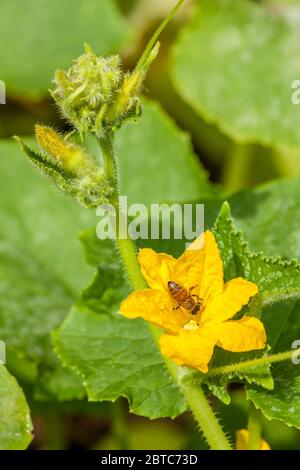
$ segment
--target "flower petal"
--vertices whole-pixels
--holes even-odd
[[[187,289],[195,287],[193,293],[204,299],[208,298],[213,295],[217,295],[223,292],[223,267],[218,248],[213,235],[209,230],[196,239],[189,247],[177,260],[171,256],[163,253],[156,253],[154,250],[147,248],[140,250],[138,258],[141,266],[142,273],[149,286],[153,289],[158,289],[164,291],[168,291],[167,287],[168,281],[172,280],[181,284]]]
[[[181,323],[177,321],[178,317],[172,309],[171,301],[168,295],[158,290],[146,289],[145,290],[133,292],[128,298],[121,303],[120,309],[120,313],[127,318],[142,318],[158,326],[174,332],[178,331],[181,327]]]
[[[162,253],[157,253],[153,250],[148,248],[144,248],[139,251],[138,258],[141,268],[142,273],[150,288],[155,289],[161,290],[167,292],[168,281],[172,280],[172,276],[171,272],[176,262],[176,259],[169,255]]]
[[[201,324],[211,324],[225,321],[233,317],[236,313],[240,311],[242,307],[248,303],[251,297],[255,295],[259,290],[255,284],[241,278],[237,278],[230,281],[225,284],[223,293],[212,298],[208,302],[202,315],[201,320]]]
[[[215,339],[200,329],[196,331],[189,331],[181,330],[178,335],[170,335],[166,334],[161,336],[160,341],[160,346],[162,354],[170,358],[180,365],[188,366],[199,370],[204,373],[207,373],[208,369],[208,364],[212,356],[215,344]]]
[[[242,319],[234,321],[229,321],[212,325],[205,326],[201,329],[207,330],[207,333],[215,337],[217,345],[228,351],[237,352],[246,352],[246,351],[262,349],[265,347],[266,337],[264,326],[262,322],[256,318],[244,316]]]
[[[205,255],[204,250],[193,250],[187,249],[178,259],[172,270],[172,280],[177,282],[184,286],[188,290],[194,287],[192,293],[200,296],[200,285],[203,274],[204,264],[204,259]]]
[[[200,296],[204,299],[205,303],[208,301],[211,296],[215,296],[222,293],[224,281],[223,280],[223,266],[218,247],[212,232],[208,231],[198,237],[198,238],[187,250],[203,250],[204,254],[203,269],[203,273],[200,285]]]
[[[236,450],[248,450],[249,437],[249,433],[247,429],[242,429],[236,432]],[[270,446],[269,445],[265,440],[261,439],[260,443],[260,447],[259,450],[271,450]]]

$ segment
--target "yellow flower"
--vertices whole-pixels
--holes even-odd
[[[205,374],[208,370],[208,365],[216,345],[228,351],[239,352],[261,349],[265,347],[266,337],[263,324],[257,318],[244,316],[238,320],[230,320],[259,291],[256,285],[241,278],[232,279],[224,284],[223,275],[223,265],[216,242],[212,233],[208,231],[203,234],[177,259],[167,254],[157,253],[151,249],[142,249],[139,253],[139,261],[143,275],[150,288],[134,292],[121,304],[120,313],[128,318],[136,318],[140,317],[164,329],[165,333],[160,337],[160,346],[162,354],[171,358],[180,365],[185,365],[199,370]],[[170,281],[174,282],[185,289],[188,296],[192,296],[191,304],[200,307],[198,311],[193,314],[177,302],[171,294],[168,286]]]
[[[249,434],[248,430],[244,429],[242,429],[236,432],[236,450],[248,450]],[[271,450],[270,446],[269,445],[265,440],[261,439],[260,446],[261,447],[257,450]]]

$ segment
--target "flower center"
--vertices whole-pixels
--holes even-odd
[[[195,320],[191,320],[186,324],[185,324],[183,328],[185,329],[183,330],[195,331],[193,330],[197,330],[199,329],[199,325]]]

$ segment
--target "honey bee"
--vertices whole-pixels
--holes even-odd
[[[181,307],[183,308],[193,315],[197,314],[201,308],[202,304],[202,300],[199,296],[195,294],[191,294],[192,290],[197,286],[192,287],[188,291],[185,287],[178,283],[173,281],[168,281],[168,291],[172,298],[176,301],[178,305],[173,309],[177,310]]]

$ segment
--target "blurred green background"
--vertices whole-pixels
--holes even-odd
[[[66,315],[71,304],[91,278],[93,270],[85,265],[80,243],[75,236],[77,232],[95,225],[95,215],[78,207],[74,202],[64,198],[31,167],[11,138],[14,134],[31,137],[35,123],[50,124],[63,132],[70,128],[60,117],[48,92],[55,68],[68,68],[73,58],[81,55],[85,41],[99,54],[121,53],[124,69],[131,69],[137,61],[153,31],[174,4],[173,0],[1,0],[0,33],[0,79],[6,83],[7,103],[0,106],[0,284],[2,297],[0,304],[0,336],[8,345],[8,368],[24,389],[31,409],[35,432],[32,449],[206,449],[206,445],[188,413],[174,420],[164,419],[152,421],[129,413],[126,399],[114,403],[88,403],[81,384],[75,375],[61,372],[61,367],[52,349],[50,334]],[[188,0],[161,38],[162,49],[144,85],[145,109],[142,121],[121,131],[116,143],[121,159],[122,189],[132,202],[153,202],[211,200],[222,194],[228,195],[274,179],[300,176],[300,108],[291,103],[292,82],[300,77],[300,34],[299,21],[300,1],[207,1]],[[247,404],[242,387],[236,384],[232,391],[233,406],[228,407],[212,399],[232,439],[236,430],[247,426]],[[263,434],[273,449],[300,449],[300,432],[281,423],[264,419]],[[153,177],[158,182],[153,189]]]

